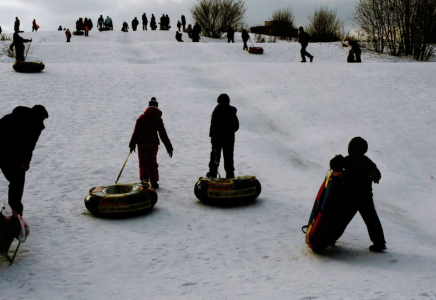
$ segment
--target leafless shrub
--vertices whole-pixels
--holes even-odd
[[[242,21],[243,18],[246,11],[244,0],[197,0],[197,3],[194,4],[191,9],[192,17],[198,23],[202,29],[202,32],[204,36],[215,38],[221,38],[223,34],[227,31],[230,26],[235,26]]]
[[[313,41],[318,42],[328,42],[339,41],[343,35],[344,29],[344,23],[337,18],[337,9],[330,9],[326,6],[322,6],[318,9],[316,9],[313,15],[309,16],[310,24],[307,28],[307,31],[311,37]]]
[[[434,54],[436,50],[435,46],[436,42],[436,1],[432,0],[359,0],[356,4],[353,16],[354,21],[358,24],[365,35],[371,43],[375,51],[382,53],[386,47],[390,55],[400,56],[403,55],[413,55],[416,60],[426,60]]]

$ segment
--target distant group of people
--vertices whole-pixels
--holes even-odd
[[[112,20],[108,15],[106,19],[105,20],[101,14],[100,16],[97,22],[98,22],[97,28],[101,31],[104,29],[113,30],[113,24]]]
[[[79,18],[76,22],[76,30],[79,31],[83,31],[85,32],[85,36],[87,36],[89,35],[89,31],[92,30],[93,26],[93,23],[91,19],[85,18],[84,20],[81,18]]]
[[[170,23],[170,19],[168,15],[162,14],[161,18],[160,19],[160,30],[169,30],[171,28]]]

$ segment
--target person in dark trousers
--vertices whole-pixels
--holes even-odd
[[[71,40],[72,35],[69,29],[67,29],[65,33],[66,35],[67,42],[70,42],[70,38]]]
[[[34,19],[32,23],[32,32],[35,31],[37,32],[38,28],[38,26],[35,19]]]
[[[237,115],[237,109],[230,105],[230,97],[226,94],[221,94],[217,100],[218,104],[212,113],[210,131],[209,135],[211,139],[212,149],[210,156],[209,171],[205,176],[215,178],[217,177],[218,166],[221,156],[221,151],[223,152],[224,162],[224,168],[226,172],[226,178],[234,178],[234,163],[233,159],[235,138],[235,132],[237,132],[239,128],[239,121]]]
[[[183,31],[185,31],[186,21],[186,19],[184,15],[182,15],[181,18],[182,27]]]
[[[166,131],[162,118],[162,113],[158,107],[158,103],[153,96],[149,102],[149,106],[136,122],[135,128],[129,144],[130,152],[134,152],[137,144],[138,146],[138,152],[140,175],[140,180],[144,183],[150,181],[152,187],[157,190],[158,186],[159,177],[157,159],[157,155],[159,143],[159,138],[163,142],[170,157],[173,155],[173,148]]]
[[[299,36],[298,34],[299,39],[298,41],[301,45],[301,53],[302,61],[300,61],[306,63],[306,56],[309,57],[311,63],[313,60],[314,56],[313,56],[306,51],[306,49],[308,45],[310,37],[309,34],[304,31],[303,27],[300,27],[299,30]]]
[[[89,26],[90,28],[89,22],[87,18],[85,18],[83,23],[83,27],[85,32],[85,36],[88,36],[89,34]]]
[[[0,25],[0,35],[2,33],[2,29]]]
[[[180,21],[178,19],[177,26],[179,33],[181,31],[181,27],[182,25]]]
[[[20,21],[17,16],[14,23],[14,32],[18,33],[19,31],[20,23]]]
[[[100,30],[101,31],[103,27],[104,22],[104,18],[102,16],[101,14],[97,22],[97,26]]]
[[[44,128],[44,120],[48,118],[48,111],[41,105],[36,105],[31,108],[20,106],[16,107],[11,114],[5,115],[0,121],[0,135],[2,138],[2,145],[0,148],[0,167],[5,177],[9,182],[8,202],[12,209],[22,216],[23,211],[22,198],[24,189],[25,179],[25,174],[29,169],[34,149],[41,133]]]
[[[170,19],[168,15],[166,15],[165,18],[166,29],[169,30],[171,28],[170,23]]]
[[[234,43],[234,29],[231,27],[233,26],[229,26],[229,28],[227,32],[228,43],[230,43],[230,42]]]
[[[142,16],[142,20],[143,30],[147,30],[148,20],[145,12]]]
[[[345,178],[344,185],[346,201],[345,213],[343,223],[338,233],[337,241],[357,212],[359,212],[367,227],[370,239],[374,243],[369,248],[370,251],[377,252],[381,252],[386,249],[386,243],[382,226],[374,206],[372,190],[372,182],[378,184],[381,178],[381,174],[376,165],[365,154],[368,149],[368,144],[362,137],[355,137],[350,142],[348,148],[349,155],[344,158],[343,163]]]
[[[354,60],[355,61],[349,61],[352,62],[361,63],[361,50],[359,45],[357,41],[349,41],[348,44],[351,48],[350,53],[350,55],[353,54]]]
[[[199,42],[200,38],[201,28],[198,23],[196,23],[193,28],[192,31],[192,42]]]
[[[242,39],[244,44],[243,49],[244,50],[248,50],[247,42],[250,38],[249,34],[248,34],[247,30],[244,29],[241,34]]]
[[[156,25],[156,20],[154,15],[153,13],[151,19],[150,24],[151,30],[156,30],[157,26]]]
[[[135,31],[136,31],[138,24],[139,26],[139,20],[138,22],[137,17],[135,17],[132,21],[132,30]]]
[[[15,32],[13,36],[13,41],[10,46],[10,50],[13,51],[14,46],[15,47],[16,61],[25,61],[24,53],[25,49],[25,47],[24,43],[27,43],[32,41],[32,39],[28,40],[29,39],[25,39],[20,36],[19,36],[18,32]]]

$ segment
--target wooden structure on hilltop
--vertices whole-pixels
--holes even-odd
[[[277,36],[283,38],[297,38],[298,36],[298,29],[292,27],[292,24],[288,22],[284,21],[265,21],[265,26],[258,26],[250,28],[251,33],[267,35],[273,36]]]

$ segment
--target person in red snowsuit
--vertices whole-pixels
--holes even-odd
[[[158,103],[154,96],[149,102],[149,106],[139,118],[136,122],[135,128],[129,144],[130,152],[134,152],[137,144],[138,146],[138,152],[140,175],[140,180],[143,182],[150,182],[152,187],[156,189],[160,186],[158,185],[159,177],[157,159],[157,155],[159,143],[159,136],[165,146],[170,158],[173,154],[173,148],[166,131],[162,118],[162,113],[158,107]]]

